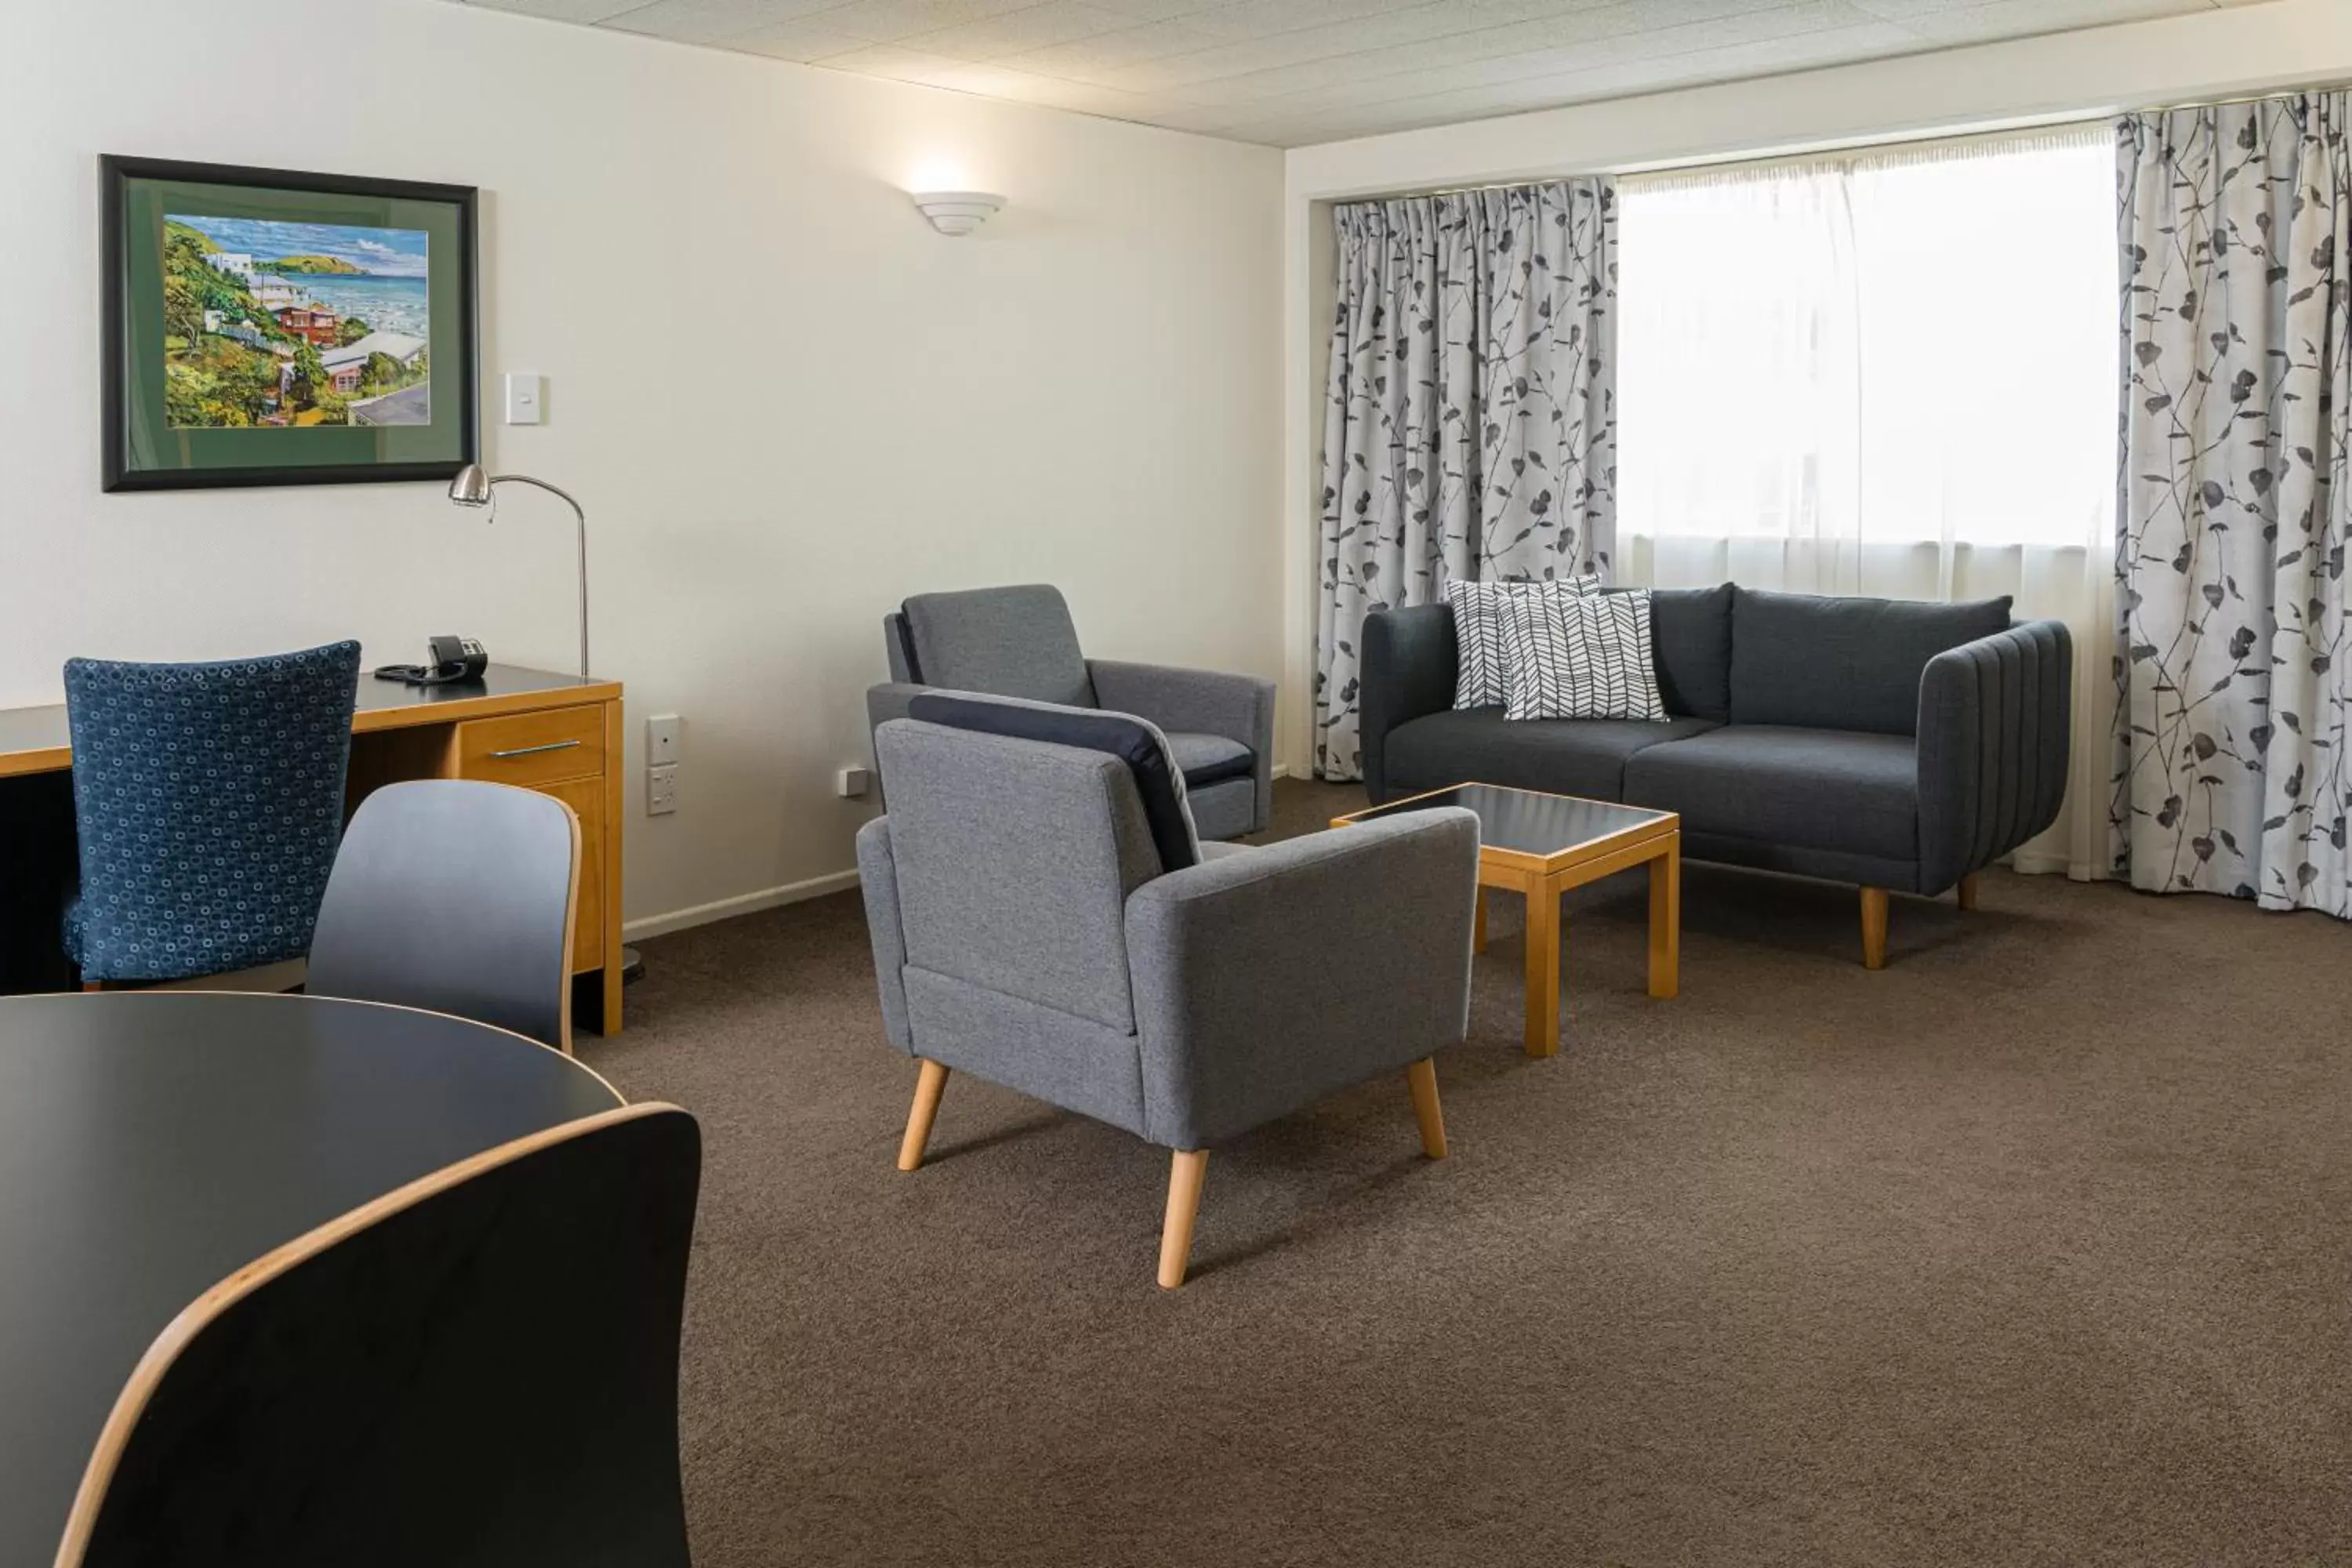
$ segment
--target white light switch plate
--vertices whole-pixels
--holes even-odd
[[[544,380],[541,375],[530,373],[509,373],[505,377],[505,424],[520,426],[536,426],[543,423]]]
[[[646,720],[646,762],[648,766],[674,763],[680,760],[681,720],[677,714],[656,714]]]
[[[675,813],[677,806],[677,769],[675,764],[664,764],[647,769],[646,808],[647,816]]]

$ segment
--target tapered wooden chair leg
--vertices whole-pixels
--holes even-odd
[[[1957,887],[1956,893],[1958,907],[1963,910],[1975,910],[1978,907],[1979,890],[1977,875],[1972,873],[1961,879]]]
[[[1158,1270],[1158,1284],[1164,1289],[1176,1289],[1184,1282],[1206,1169],[1208,1151],[1174,1151]]]
[[[1448,1151],[1433,1058],[1424,1058],[1409,1065],[1406,1071],[1424,1152],[1432,1160],[1445,1158]]]
[[[1861,889],[1861,905],[1864,959],[1866,969],[1876,971],[1885,968],[1889,916],[1888,891],[1883,888],[1864,887]]]
[[[1484,886],[1474,888],[1474,920],[1473,953],[1484,954],[1488,943],[1487,928],[1487,889]]]
[[[898,1161],[898,1168],[903,1172],[916,1171],[920,1165],[950,1069],[933,1060],[920,1059],[919,1080]]]

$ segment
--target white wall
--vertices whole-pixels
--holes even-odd
[[[626,680],[632,721],[626,912],[637,923],[843,873],[866,807],[833,797],[833,770],[866,757],[862,689],[885,674],[877,619],[912,591],[1045,578],[1064,586],[1090,650],[1276,674],[1280,664],[1280,154],[1262,149],[418,0],[0,0],[0,252],[9,299],[0,364],[0,707],[57,700],[66,657],[208,658],[360,636],[370,663],[413,658],[436,630],[482,637],[499,659],[565,668],[573,656],[569,513],[529,490],[504,497],[494,530],[419,485],[101,496],[99,490],[97,155],[103,152],[402,177],[481,186],[486,460],[572,488],[590,509],[598,673]],[[970,239],[932,234],[902,193],[928,163],[1006,195],[1008,209]],[[648,820],[640,806],[642,716],[666,710],[688,720],[678,814]],[[546,426],[502,428],[490,391],[505,368],[550,377]]]
[[[2274,0],[2266,4],[1290,150],[1287,154],[1285,216],[1286,615],[1282,760],[1302,775],[1310,757],[1323,389],[1333,296],[1328,205],[1336,199],[1504,183],[1570,174],[1611,173],[2108,114],[2132,108],[2352,81],[2352,0]]]

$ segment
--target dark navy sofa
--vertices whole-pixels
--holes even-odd
[[[1454,710],[1457,648],[1451,608],[1443,604],[1371,614],[1363,631],[1360,706],[1363,774],[1375,804],[1471,781],[1670,809],[1683,817],[1684,854],[1695,858],[1854,884],[1861,887],[1865,963],[1883,965],[1888,891],[1933,896],[1957,888],[1963,907],[1974,904],[1974,875],[2054,822],[2066,788],[2072,689],[2072,639],[2059,621],[2011,622],[2008,598],[1955,605],[1767,593],[1729,586],[1653,592],[1654,658],[1670,721],[1506,721],[1499,708]]]

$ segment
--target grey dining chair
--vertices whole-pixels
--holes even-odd
[[[898,1167],[919,1168],[950,1071],[963,1071],[1123,1129],[1172,1152],[1158,1281],[1173,1289],[1185,1276],[1209,1149],[1346,1088],[1393,1071],[1406,1076],[1428,1156],[1446,1152],[1432,1056],[1465,1035],[1478,828],[1470,812],[1438,809],[1255,847],[1198,842],[1164,738],[1128,714],[929,693],[877,732],[889,812],[859,833],[859,866],[887,1037],[919,1066]]]
[[[572,963],[581,854],[578,817],[562,800],[528,789],[478,781],[429,780],[389,784],[368,795],[350,823],[330,875],[310,952],[306,989],[314,994],[410,1005],[509,1029],[570,1053]]]

